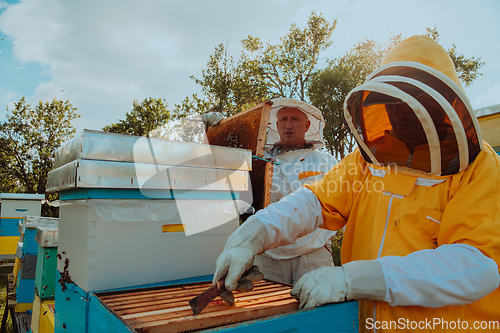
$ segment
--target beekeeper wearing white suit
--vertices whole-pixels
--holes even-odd
[[[277,202],[302,186],[316,181],[322,178],[337,162],[333,156],[317,149],[323,146],[323,137],[324,119],[321,113],[317,108],[299,100],[284,98],[272,99],[272,106],[266,144],[265,157],[271,159],[277,163],[273,165],[273,177],[271,193],[271,203]],[[256,256],[255,263],[267,279],[285,283],[294,284],[302,275],[319,267],[333,265],[330,247],[330,239],[335,236],[335,231],[323,229],[317,229],[299,238],[291,244],[266,251],[263,255]]]
[[[274,161],[271,194],[271,204],[279,201],[304,185],[312,183],[322,178],[337,162],[333,156],[317,149],[323,146],[323,138],[324,118],[318,109],[304,102],[288,98],[278,98],[273,100],[266,141],[265,158]],[[317,229],[300,237],[291,244],[275,248],[255,257],[255,263],[267,279],[283,283],[294,284],[302,275],[319,267],[334,265],[330,248],[330,241],[337,232],[325,229]],[[213,112],[202,115],[202,119],[207,126],[216,126],[224,117],[219,113]]]

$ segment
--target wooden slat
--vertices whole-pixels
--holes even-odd
[[[189,313],[192,313],[191,309],[188,304],[187,308],[186,306],[187,302],[185,301],[173,302],[171,306],[155,307],[145,307],[146,312],[126,314],[122,314],[117,312],[124,320],[133,320],[139,318],[164,314],[189,310]],[[263,294],[248,296],[240,299],[235,297],[235,301],[240,303],[245,301],[245,304],[260,302],[268,302],[281,297],[278,297],[284,295],[288,297],[289,290],[282,290],[280,291],[276,291]],[[223,305],[224,308],[228,306],[220,300],[215,300],[210,304],[219,305]]]
[[[252,205],[257,211],[268,206],[270,204],[271,196],[271,192],[273,173],[273,166],[271,162],[267,162],[259,160],[253,160],[253,169],[250,173],[253,195],[254,200]]]
[[[218,125],[209,129],[206,133],[209,144],[214,145],[247,149],[252,150],[252,154],[263,158],[265,141],[267,132],[267,128],[269,121],[272,102],[268,101],[247,110],[238,113],[221,121]]]
[[[289,312],[298,309],[298,302],[290,296],[291,286],[264,280],[256,283],[254,290],[247,292],[235,292],[235,306],[230,306],[217,296],[199,315],[195,316],[190,307],[188,301],[210,287],[212,283],[208,283],[146,289],[135,291],[125,291],[96,294],[105,305],[117,316],[138,332],[178,332],[208,328]]]
[[[166,308],[164,307],[175,307],[177,303],[184,303],[184,304],[193,298],[192,294],[188,296],[184,295],[179,297],[158,297],[138,299],[133,300],[129,301],[123,301],[119,303],[108,303],[108,306],[111,306],[116,313],[121,315],[128,313],[139,312],[144,306],[149,308],[154,307]],[[263,288],[254,290],[256,296],[257,295],[267,292],[270,292],[270,288],[273,291],[278,291],[277,287],[271,287],[269,288]],[[236,292],[235,297],[241,296]],[[285,286],[280,288],[286,288]]]
[[[182,332],[209,328],[232,324],[244,321],[256,319],[298,310],[298,303],[294,300],[277,301],[272,304],[265,304],[258,306],[246,308],[237,308],[231,311],[225,311],[215,312],[204,315],[199,315],[193,320],[188,317],[183,317],[167,320],[161,320],[150,323],[143,327],[139,326],[133,328],[139,329],[139,332],[149,333],[164,332]]]
[[[99,294],[100,299],[107,302],[108,306],[112,306],[121,304],[125,303],[129,303],[133,300],[137,300],[149,298],[153,299],[161,297],[180,297],[184,295],[190,296],[199,294],[209,288],[212,284],[206,283],[201,285],[190,288],[184,288],[180,287],[172,288],[168,288],[162,287],[162,289],[158,289],[136,292],[127,292],[114,295],[110,295],[102,296]],[[273,282],[265,281],[260,281],[255,284],[255,290],[273,284]]]

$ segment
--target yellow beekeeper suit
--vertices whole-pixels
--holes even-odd
[[[444,49],[428,37],[414,36],[400,43],[385,59],[383,65],[368,77],[364,84],[354,89],[347,97],[344,105],[345,117],[360,147],[338,164],[319,181],[308,185],[256,214],[247,226],[232,235],[218,260],[214,281],[226,275],[226,286],[233,288],[239,267],[247,268],[245,257],[284,244],[317,227],[335,230],[346,226],[342,248],[342,267],[321,268],[304,275],[293,288],[292,294],[300,300],[300,306],[306,308],[350,299],[360,300],[360,331],[409,331],[434,332],[464,330],[498,331],[500,323],[500,276],[498,266],[500,262],[500,157],[482,140],[478,124],[466,95],[461,87],[452,62]]]
[[[438,318],[448,322],[460,320],[500,320],[500,288],[471,304],[453,306],[445,303],[463,304],[460,300],[444,299],[422,279],[412,290],[405,290],[412,279],[418,279],[425,269],[438,270],[433,274],[439,289],[453,293],[456,286],[447,285],[448,267],[434,267],[432,260],[417,267],[397,268],[398,259],[421,250],[434,249],[447,244],[465,244],[477,249],[486,256],[500,263],[500,221],[499,217],[500,163],[498,156],[488,145],[481,142],[479,128],[468,101],[460,86],[452,62],[441,47],[428,38],[415,36],[401,43],[384,61],[384,65],[370,76],[363,85],[355,89],[346,100],[346,118],[358,141],[361,150],[356,150],[326,175],[324,181],[308,186],[322,203],[323,227],[334,230],[346,226],[342,249],[342,263],[380,258],[385,278],[395,280],[384,299],[389,302],[360,301],[360,327],[362,332],[368,317],[383,323],[406,318],[415,321]],[[427,120],[428,144],[417,147],[415,154],[420,150],[427,163],[416,170],[408,162],[409,151],[400,145],[400,141],[388,135],[392,126],[383,109],[387,95],[395,98],[394,103],[407,99],[407,103],[421,102],[421,122]],[[445,109],[451,113],[445,120],[454,131],[454,145],[439,139],[441,126],[433,126],[432,113],[425,109],[431,107]],[[461,263],[460,252],[443,257],[446,265],[471,266],[466,279],[476,280],[484,272],[478,264],[466,259]],[[396,301],[399,293],[408,293],[407,300]],[[425,306],[390,306],[390,302],[401,305],[421,304]],[[387,157],[381,150],[392,151],[395,156]],[[327,189],[336,186],[341,190],[333,191]],[[396,161],[397,167],[389,167],[390,163]],[[370,93],[379,95],[369,100]],[[457,158],[442,158],[451,155]],[[402,265],[411,265],[410,260]]]

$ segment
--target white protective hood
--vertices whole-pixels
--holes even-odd
[[[306,132],[305,137],[306,142],[314,141],[314,147],[317,148],[323,146],[323,130],[325,122],[321,112],[317,108],[302,101],[289,98],[277,98],[272,100],[273,103],[271,111],[268,129],[268,134],[266,144],[271,145],[280,141],[280,139],[276,124],[278,111],[282,108],[287,107],[296,108],[306,114],[311,124],[308,131]]]

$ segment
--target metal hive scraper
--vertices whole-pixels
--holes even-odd
[[[190,306],[196,316],[215,298],[225,291],[226,291],[224,284],[226,279],[223,279],[214,284],[208,289],[199,295],[195,297],[189,301]]]

